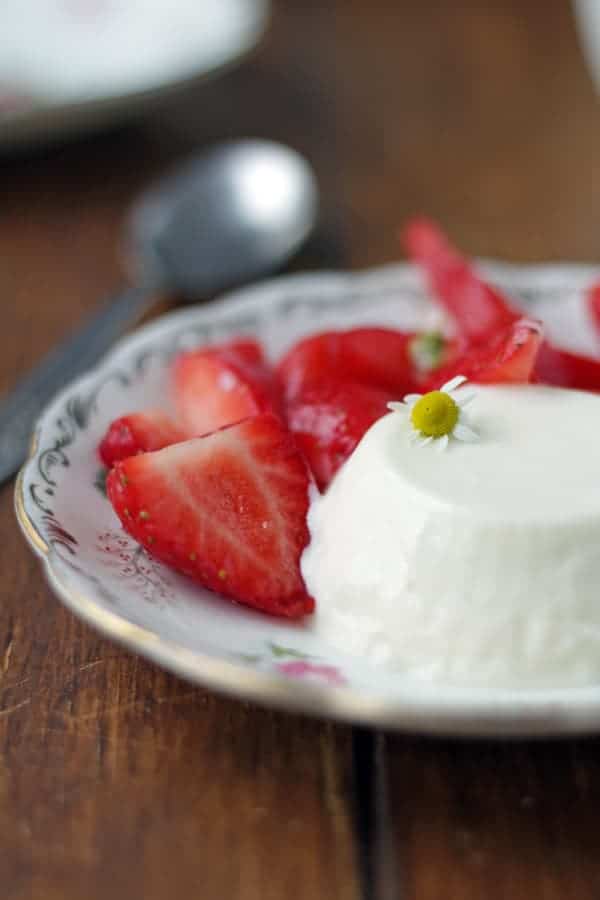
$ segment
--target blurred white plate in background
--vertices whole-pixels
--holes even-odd
[[[573,0],[576,20],[580,39],[585,58],[597,88],[600,92],[600,0]]]
[[[269,0],[2,0],[0,7],[0,147],[13,146],[95,128],[119,118],[125,118],[176,87],[214,73],[239,58],[256,44],[266,27]]]

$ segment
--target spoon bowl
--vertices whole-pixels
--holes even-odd
[[[93,366],[127,327],[135,323],[152,305],[157,292],[172,292],[189,299],[206,296],[276,270],[298,249],[316,223],[318,202],[316,181],[307,163],[294,151],[268,141],[248,140],[218,145],[206,154],[189,161],[145,192],[135,205],[129,217],[126,241],[133,265],[136,286],[128,288],[105,305],[49,355],[0,402],[0,482],[14,474],[26,456],[32,427],[45,405],[62,386],[83,371]]]
[[[136,279],[141,283],[176,291],[189,300],[258,277],[280,267],[302,244],[315,224],[318,203],[316,181],[310,168],[301,156],[289,148],[268,141],[246,140],[221,145],[202,157],[193,159],[163,179],[140,198],[129,217],[128,238]]]

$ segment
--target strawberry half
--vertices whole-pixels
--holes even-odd
[[[203,435],[263,412],[279,410],[274,381],[265,361],[260,345],[256,341],[244,340],[236,342],[185,353],[178,356],[173,366],[173,379],[176,410],[181,424],[191,435]]]
[[[303,339],[293,346],[278,364],[277,373],[286,399],[291,400],[299,396],[313,386],[333,381],[348,381],[390,390],[402,396],[415,388],[415,367],[411,350],[415,334],[382,328],[358,328],[340,332],[325,332]]]
[[[432,291],[454,320],[461,335],[470,343],[485,342],[513,324],[522,314],[516,310],[502,293],[485,282],[466,258],[461,255],[435,223],[425,218],[418,218],[409,223],[403,234],[403,243],[409,256],[425,270]]]
[[[498,335],[486,345],[476,345],[468,349],[448,364],[430,373],[423,387],[426,391],[435,389],[459,374],[474,382],[486,384],[505,383],[526,383],[532,380],[538,354],[542,345],[542,325],[535,320],[521,319]]]
[[[169,445],[186,439],[187,435],[162,412],[157,410],[140,413],[133,413],[114,420],[109,427],[98,448],[99,455],[106,466],[111,467],[118,461],[140,453],[159,450]]]
[[[308,462],[318,485],[321,490],[325,489],[337,471],[353,451],[365,433],[377,419],[386,414],[388,401],[395,398],[396,394],[378,388],[349,382],[330,382],[312,386],[287,405],[288,424]]]
[[[307,595],[299,569],[300,556],[309,539],[306,521],[310,477],[291,435],[274,415],[264,414],[211,434],[116,463],[107,480],[107,494],[124,528],[156,558],[216,592],[268,613],[295,619],[314,610],[314,601]]]

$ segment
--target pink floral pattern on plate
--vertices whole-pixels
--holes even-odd
[[[304,660],[295,660],[288,662],[280,663],[276,665],[276,669],[283,674],[294,679],[310,681],[318,683],[324,683],[336,686],[341,686],[347,683],[345,678],[336,667],[326,664],[319,664],[308,662]]]
[[[128,582],[141,596],[147,602],[160,604],[170,599],[172,591],[170,585],[166,579],[164,567],[159,564],[140,546],[133,541],[123,532],[117,532],[110,530],[105,530],[98,535],[96,547],[101,556],[102,563]]]

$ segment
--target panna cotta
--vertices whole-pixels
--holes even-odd
[[[452,439],[444,449],[439,437],[425,444],[416,440],[410,417],[392,411],[373,425],[323,495],[314,500],[309,513],[310,543],[302,558],[303,577],[318,606],[314,626],[321,638],[342,651],[418,679],[448,684],[510,688],[584,685],[600,681],[600,395],[539,386],[467,386],[476,395],[468,409],[468,424],[479,440],[465,443]]]

